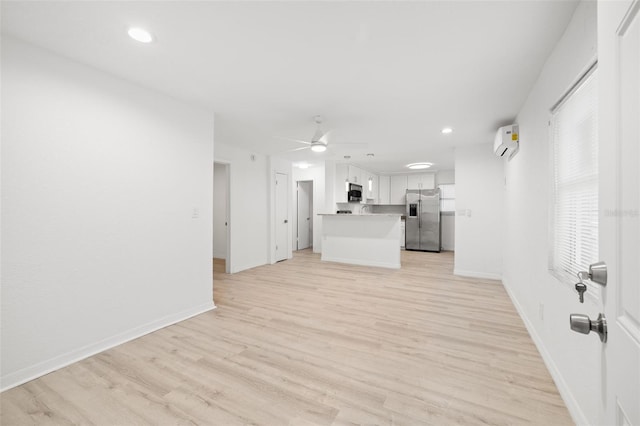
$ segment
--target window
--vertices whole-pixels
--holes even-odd
[[[577,271],[587,271],[589,264],[598,261],[598,131],[597,108],[597,74],[594,66],[552,110],[551,129],[551,151],[553,158],[553,165],[551,223],[551,236],[550,271],[561,281],[572,285],[577,282]]]
[[[455,184],[442,184],[437,187],[440,189],[440,212],[455,212]]]

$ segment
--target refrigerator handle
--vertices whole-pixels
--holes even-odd
[[[418,199],[418,227],[421,228],[422,211],[422,207],[421,204],[422,200],[420,199]]]

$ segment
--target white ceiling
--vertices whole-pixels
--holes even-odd
[[[285,2],[143,1],[139,2],[93,1],[2,2],[2,32],[33,43],[140,84],[204,106],[216,112],[216,141],[245,147],[258,153],[275,154],[303,146],[286,138],[309,140],[315,131],[314,116],[321,113],[325,120],[324,130],[331,130],[330,150],[321,155],[306,150],[282,154],[295,162],[352,155],[351,161],[377,172],[401,172],[409,162],[428,161],[437,169],[453,169],[453,151],[456,146],[491,142],[498,126],[511,123],[524,101],[547,57],[564,30],[578,1],[534,1],[479,1],[375,2],[293,1]],[[157,40],[148,46],[132,41],[126,33],[129,26],[143,26],[152,32]],[[340,143],[367,143],[367,148],[340,147]],[[450,136],[439,133],[445,125],[455,128]]]

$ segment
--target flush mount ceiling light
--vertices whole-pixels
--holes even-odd
[[[300,163],[296,166],[300,169],[306,169],[310,167],[311,166],[307,163]]]
[[[441,133],[445,134],[449,134],[453,132],[453,129],[449,127],[446,127],[441,130]]]
[[[406,165],[409,169],[415,170],[424,169],[430,168],[432,165],[432,163],[428,163],[424,162],[426,163],[414,163]]]
[[[128,35],[133,39],[139,42],[144,43],[151,43],[153,40],[153,36],[147,31],[141,28],[137,27],[133,27],[128,30]]]

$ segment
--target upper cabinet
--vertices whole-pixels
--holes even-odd
[[[364,186],[365,175],[365,171],[355,166],[349,165],[348,168],[348,173],[349,182],[358,184]]]
[[[378,176],[372,173],[352,165],[342,164],[336,164],[335,181],[334,191],[335,195],[335,201],[338,203],[347,202],[347,183],[354,183],[362,186],[362,195],[363,201],[372,200],[372,203],[377,203],[378,195]],[[371,184],[368,183],[371,179]]]
[[[407,189],[435,189],[435,173],[422,173],[420,174],[409,174],[407,177]]]
[[[346,182],[358,184],[362,186],[362,202],[367,202],[375,204],[405,204],[407,190],[424,189],[435,189],[435,173],[417,173],[397,175],[377,175],[354,165],[342,164],[336,164],[335,185],[335,198],[336,202],[347,202],[347,190],[345,186]]]
[[[378,176],[365,170],[364,175],[363,189],[364,197],[369,201],[370,199],[374,203],[379,203],[378,198],[378,183],[379,179]]]
[[[407,175],[391,175],[390,178],[390,204],[405,204],[406,196],[406,191],[408,188],[408,179]]]
[[[379,180],[378,189],[378,204],[390,204],[390,176],[381,175],[378,179]]]

